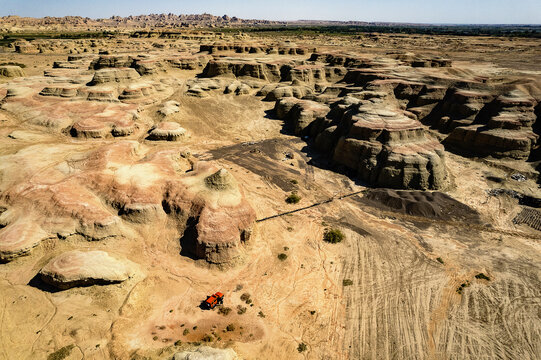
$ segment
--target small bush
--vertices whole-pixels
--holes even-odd
[[[475,276],[476,279],[481,279],[485,280],[490,281],[490,278],[483,273],[480,273],[476,275]]]
[[[313,315],[317,312],[315,310],[311,310],[310,313],[312,315]]]
[[[259,311],[258,316],[262,318],[265,318],[266,317],[264,313],[261,311]]]
[[[288,255],[284,253],[280,253],[278,256],[278,259],[282,261],[286,260],[288,256],[286,256]]]
[[[333,229],[327,229],[324,234],[324,239],[326,242],[333,243],[338,243],[342,241],[344,239],[345,235],[338,229]]]
[[[350,279],[344,279],[343,282],[343,286],[349,286],[353,285],[353,281]]]
[[[301,353],[307,350],[307,345],[305,343],[301,343],[299,344],[297,349],[299,353]]]
[[[248,293],[243,293],[240,298],[241,300],[245,302],[251,298],[251,295]]]
[[[158,336],[154,336],[153,339],[154,341],[158,340]]]
[[[211,335],[207,334],[201,339],[201,341],[206,342],[212,342],[214,339]]]
[[[298,194],[294,193],[292,193],[285,199],[286,203],[291,204],[296,204],[300,202],[301,198]]]
[[[465,288],[470,286],[470,282],[469,281],[465,281],[467,282],[461,284],[456,290],[456,291],[458,294],[462,294],[462,293]]]
[[[199,327],[195,326],[191,329],[195,330]]]
[[[226,330],[230,332],[234,331],[235,329],[235,328],[234,324],[229,324],[228,326],[227,324]]]
[[[298,180],[294,179],[291,179],[290,182],[295,185],[299,184],[298,183]]]
[[[177,346],[181,346],[182,345],[182,341],[180,340],[176,340],[178,341],[175,341],[174,345]]]
[[[242,315],[242,314],[246,313],[247,309],[246,307],[243,307],[239,305],[237,309],[237,313],[238,315]]]
[[[185,336],[188,335],[190,331],[186,328],[185,328],[183,332],[184,337]]]
[[[218,313],[223,315],[225,316],[229,315],[229,313],[233,310],[229,307],[221,307],[218,309]]]
[[[436,259],[439,263],[444,264],[444,262],[442,258],[440,257],[439,257]]]

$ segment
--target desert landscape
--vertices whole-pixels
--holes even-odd
[[[349,34],[302,31],[270,31],[262,26],[286,26],[279,22],[222,16],[168,14],[95,20],[77,17],[35,19],[12,16],[0,17],[0,359],[540,359],[541,347],[541,37],[372,32]],[[217,292],[224,294],[223,304],[206,310],[205,299]]]

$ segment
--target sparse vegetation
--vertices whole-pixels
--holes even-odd
[[[246,307],[242,307],[241,305],[238,305],[237,309],[237,313],[238,315],[242,315],[242,314],[246,313],[247,309]]]
[[[484,273],[480,273],[476,275],[475,276],[476,279],[481,279],[485,280],[490,281],[490,277],[486,276]]]
[[[178,341],[175,341],[174,345],[177,346],[181,346],[182,345],[182,341],[180,340],[176,340]]]
[[[186,328],[185,330],[184,328],[183,335],[186,336],[188,335],[190,331]]]
[[[258,316],[262,318],[265,318],[266,317],[264,313],[261,311],[259,311]]]
[[[297,349],[299,353],[301,353],[307,350],[307,345],[305,343],[301,343],[299,344]]]
[[[456,289],[456,291],[458,294],[462,294],[462,293],[465,288],[470,286],[470,282],[468,281],[467,281],[463,283]]]
[[[153,339],[154,341],[158,340],[158,336],[153,336]]]
[[[312,315],[313,315],[317,312],[315,310],[311,310],[310,313]]]
[[[212,342],[214,340],[213,336],[209,334],[205,334],[201,340],[201,341],[206,342]]]
[[[286,260],[288,256],[286,255],[288,254],[282,253],[281,253],[277,256],[279,260],[284,261]]]
[[[72,352],[70,351],[74,348],[73,344],[61,348],[58,350],[48,355],[47,360],[62,360],[66,358]]]
[[[350,279],[344,279],[343,282],[343,286],[349,286],[353,285],[353,281]]]
[[[229,332],[235,331],[235,325],[233,324],[229,324],[228,326],[227,324],[226,330]]]
[[[291,204],[296,204],[300,202],[301,198],[297,193],[293,192],[285,199],[286,203]]]
[[[324,234],[324,239],[326,242],[333,243],[338,243],[342,241],[345,237],[341,230],[334,228],[330,228],[332,229],[327,229]]]
[[[291,179],[290,182],[295,185],[299,184],[298,183],[298,180],[294,179]]]
[[[221,306],[223,307],[219,307],[218,312],[219,313],[225,316],[229,315],[229,313],[233,310],[229,307],[225,307]]]
[[[240,298],[242,301],[247,302],[249,299],[250,301],[251,295],[248,293],[243,293]]]
[[[444,264],[444,262],[442,258],[440,257],[439,257],[436,259],[439,263]]]

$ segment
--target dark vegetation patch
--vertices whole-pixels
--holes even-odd
[[[339,243],[346,237],[340,229],[332,228],[330,229],[326,229],[325,233],[324,234],[324,239],[326,242],[333,243]]]
[[[363,34],[370,36],[378,35],[376,33],[399,34],[445,35],[466,36],[503,36],[518,37],[541,38],[541,26],[537,25],[444,25],[418,24],[409,24],[389,23],[385,24],[369,23],[354,25],[340,24],[339,23],[332,25],[317,25],[312,24],[298,25],[299,24],[253,27],[212,28],[208,30],[219,32],[232,33],[242,32],[263,35],[296,36],[303,35],[307,36],[314,35],[331,35],[352,36]]]
[[[74,345],[73,344],[61,348],[58,350],[48,355],[47,360],[62,360],[69,356],[71,352],[74,347]]]

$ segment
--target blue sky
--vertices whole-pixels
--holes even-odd
[[[214,15],[226,14],[243,18],[250,18],[276,20],[291,20],[306,19],[329,20],[385,21],[394,22],[440,23],[527,24],[541,24],[541,0],[533,0],[382,0],[268,0],[262,1],[246,0],[78,0],[0,0],[0,16],[11,15],[40,17],[48,16],[80,15],[94,18],[115,15],[123,16],[156,13],[210,13]]]

